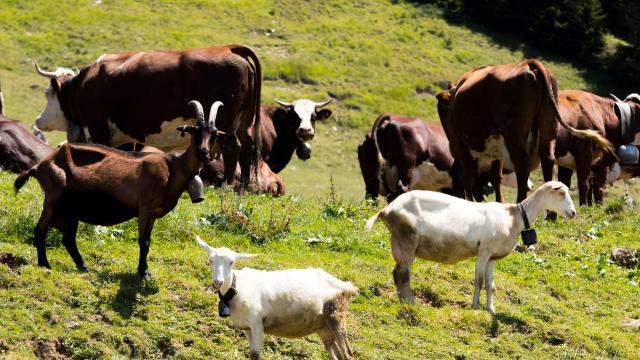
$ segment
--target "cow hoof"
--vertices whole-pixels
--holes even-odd
[[[80,265],[82,266],[78,266],[78,271],[82,273],[86,273],[89,272],[89,268],[84,264]]]
[[[38,265],[39,267],[43,267],[47,269],[51,269],[51,267],[49,263],[47,262],[39,262]]]
[[[145,270],[144,272],[139,272],[140,277],[144,280],[150,280],[152,277],[151,272],[150,274],[149,270]]]

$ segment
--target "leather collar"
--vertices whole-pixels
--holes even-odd
[[[519,210],[521,216],[524,223],[525,229],[526,230],[530,229],[530,225],[526,213],[522,204],[523,203],[518,203],[517,206]]]
[[[236,285],[236,277],[234,273],[231,286],[224,295],[218,290],[218,295],[221,301],[227,305],[229,307],[229,303],[234,297],[237,293],[237,290],[235,289]]]
[[[616,111],[616,115],[618,116],[621,126],[621,143],[625,144],[633,142],[635,137],[635,127],[633,123],[633,111],[631,107],[628,103],[624,102],[615,102]]]

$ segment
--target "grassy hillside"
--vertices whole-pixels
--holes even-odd
[[[271,97],[283,99],[310,98],[319,101],[333,95],[338,101],[331,106],[335,113],[325,126],[319,126],[312,159],[305,163],[297,160],[282,173],[290,193],[319,196],[328,191],[329,179],[333,173],[339,194],[358,199],[364,191],[357,166],[356,146],[379,113],[386,111],[421,117],[430,121],[438,121],[434,94],[470,68],[485,64],[514,62],[524,57],[540,57],[557,76],[561,88],[597,89],[603,92],[623,93],[603,75],[575,67],[525,45],[518,39],[448,24],[435,9],[406,2],[375,0],[350,1],[330,0],[315,2],[290,0],[286,1],[174,1],[170,3],[151,1],[74,1],[56,2],[35,0],[31,1],[3,1],[0,5],[0,43],[2,47],[0,70],[8,115],[31,124],[45,105],[43,90],[49,84],[34,71],[32,63],[35,58],[45,68],[54,69],[59,66],[79,68],[92,62],[104,52],[199,47],[219,44],[244,43],[256,48],[262,60],[265,76],[263,103],[272,103]],[[51,136],[53,144],[62,141],[62,133]]]
[[[43,108],[46,81],[33,71],[33,59],[49,70],[59,66],[78,68],[90,63],[104,52],[194,47],[243,42],[257,49],[266,72],[262,100],[335,97],[333,117],[319,125],[310,161],[295,160],[282,172],[290,196],[274,199],[264,196],[238,197],[232,193],[209,189],[205,203],[192,205],[185,196],[174,211],[156,223],[148,262],[155,278],[141,283],[136,276],[137,228],[134,221],[109,228],[82,225],[78,233],[79,248],[92,271],[78,274],[54,230],[47,239],[52,272],[37,268],[31,233],[41,209],[42,195],[33,179],[17,197],[12,192],[13,175],[0,175],[0,357],[17,358],[248,358],[248,341],[217,314],[217,298],[211,287],[206,258],[193,239],[197,233],[211,244],[262,255],[245,265],[270,270],[296,267],[318,266],[359,286],[361,294],[354,299],[348,321],[351,343],[358,359],[474,358],[640,358],[640,333],[620,326],[624,317],[640,318],[640,270],[623,268],[609,261],[609,253],[614,247],[639,248],[637,210],[625,208],[618,196],[628,188],[617,186],[608,207],[580,210],[576,221],[537,222],[540,244],[535,253],[518,253],[498,262],[495,274],[498,290],[494,296],[498,316],[471,309],[473,261],[447,266],[417,260],[412,272],[419,305],[399,306],[390,273],[393,267],[386,228],[378,224],[372,234],[361,231],[365,220],[381,207],[362,203],[363,188],[355,149],[379,112],[390,111],[437,121],[434,93],[468,69],[482,64],[514,62],[524,57],[540,57],[558,77],[560,87],[624,93],[604,75],[582,69],[521,43],[519,39],[483,31],[472,25],[449,25],[434,8],[405,2],[374,0],[346,1],[172,1],[16,1],[0,1],[0,74],[8,115],[31,124]],[[318,337],[290,341],[268,336],[263,349],[268,358],[327,358]],[[63,139],[60,133],[50,135],[53,144]],[[330,194],[332,176],[335,192]]]

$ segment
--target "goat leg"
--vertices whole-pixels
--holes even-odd
[[[250,325],[250,330],[247,330],[246,333],[250,343],[250,360],[259,360],[260,358],[261,350],[263,343],[264,332],[262,323],[255,323]]]
[[[73,219],[63,218],[61,222],[62,222],[61,227],[63,230],[63,243],[68,252],[74,261],[77,267],[80,271],[87,272],[88,269],[79,252],[76,241],[76,237],[78,225],[78,219]]]
[[[472,307],[475,309],[479,309],[480,307],[479,297],[483,284],[486,267],[489,260],[489,256],[484,254],[478,256],[477,261],[475,267],[474,295],[473,296]],[[490,287],[492,285],[486,284]]]
[[[490,259],[487,264],[485,270],[485,279],[487,299],[486,300],[486,305],[487,311],[491,313],[491,314],[495,314],[495,309],[493,305],[492,298],[492,294],[494,290],[493,276],[493,272],[495,263],[496,260]]]
[[[147,256],[149,251],[151,239],[151,234],[155,219],[144,216],[140,216],[138,219],[139,243],[140,253],[139,258],[138,273],[142,278],[147,279],[151,278],[151,274],[148,269],[147,260]]]

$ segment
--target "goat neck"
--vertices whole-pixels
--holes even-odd
[[[521,202],[522,205],[528,220],[531,226],[532,226],[537,216],[545,210],[542,204],[542,199],[546,194],[546,189],[540,188],[535,191],[529,196]],[[511,204],[507,206],[509,206],[515,222],[514,230],[517,230],[518,235],[525,228],[520,211],[517,206]]]

